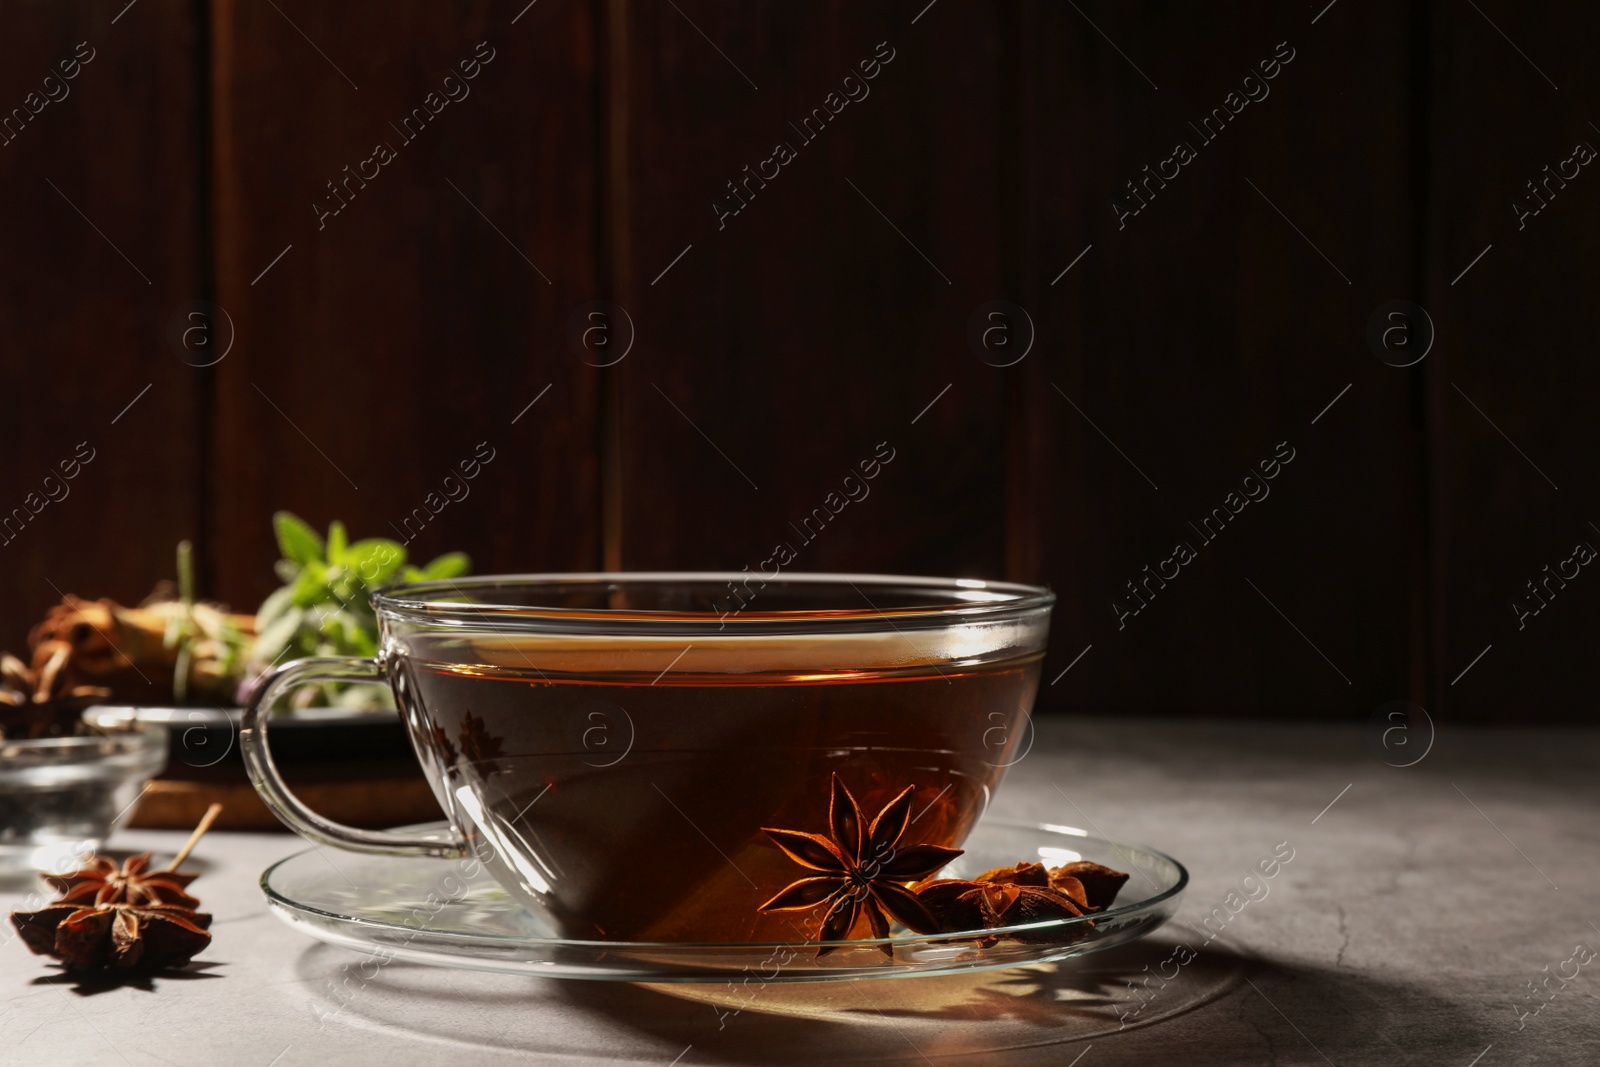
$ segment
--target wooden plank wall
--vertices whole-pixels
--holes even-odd
[[[218,300],[238,322],[239,344],[219,372],[211,434],[217,454],[209,531],[221,595],[240,604],[256,602],[272,588],[270,512],[286,506],[320,526],[341,517],[355,536],[402,537],[419,559],[456,548],[472,553],[480,569],[584,569],[598,564],[596,374],[568,352],[563,331],[567,311],[596,290],[597,141],[593,12],[584,4],[539,4],[513,25],[516,6],[483,3],[437,6],[217,1],[213,28]]]
[[[1023,29],[1024,223],[1040,237],[1026,246],[1023,287],[1053,345],[1035,368],[1029,395],[1051,430],[1039,484],[1044,572],[1063,595],[1049,677],[1084,656],[1053,688],[1067,705],[1135,711],[1168,706],[1213,713],[1364,715],[1387,700],[1415,695],[1407,670],[1421,624],[1422,433],[1412,419],[1409,374],[1377,362],[1361,340],[1368,314],[1382,300],[1411,293],[1413,277],[1408,36],[1403,9],[1339,7],[1312,25],[1314,14],[1260,2],[1215,13],[1150,4],[1104,7],[1095,22],[1047,3],[1025,8]],[[1238,115],[1199,128],[1217,108]],[[1368,57],[1357,72],[1347,58],[1357,51]]]
[[[1596,396],[1600,394],[1600,368],[1590,356],[1600,316],[1593,294],[1600,241],[1600,168],[1579,161],[1600,149],[1599,120],[1588,107],[1598,81],[1589,58],[1600,39],[1600,15],[1589,5],[1554,14],[1495,3],[1460,17],[1437,9],[1429,26],[1435,45],[1427,71],[1429,182],[1427,304],[1438,323],[1440,357],[1429,369],[1429,420],[1437,441],[1435,531],[1440,599],[1431,672],[1435,687],[1462,716],[1508,721],[1587,718],[1589,696],[1600,683],[1600,659],[1593,654],[1600,589],[1581,553],[1600,549],[1594,478]]]
[[[5,648],[22,651],[27,629],[65,592],[137,602],[175,569],[175,543],[198,530],[203,455],[202,376],[183,360],[202,361],[199,349],[182,347],[186,306],[205,297],[200,203],[203,96],[198,80],[201,39],[190,8],[178,0],[153,0],[123,19],[83,4],[7,4],[0,14],[0,130],[0,201],[3,211],[0,389],[8,411],[0,421],[0,510],[0,598]]]
[[[2,551],[0,621],[10,647],[61,589],[134,601],[169,570],[174,540],[197,538],[209,592],[250,608],[272,587],[270,512],[286,506],[319,525],[342,517],[357,535],[405,535],[420,558],[462,547],[483,571],[758,567],[785,543],[798,570],[886,570],[1047,581],[1060,595],[1042,705],[1048,709],[1350,717],[1406,697],[1441,715],[1495,720],[1571,714],[1586,691],[1588,608],[1580,576],[1519,630],[1510,600],[1588,538],[1585,340],[1594,311],[1580,296],[1595,238],[1584,171],[1520,230],[1509,206],[1522,182],[1600,138],[1582,111],[1591,25],[1486,8],[1245,3],[1222,14],[1155,3],[1065,5],[1028,0],[733,6],[701,0],[472,0],[439,6],[148,0],[118,16],[34,3],[7,5],[0,101],[20,102],[83,39],[96,56],[0,155],[8,211],[3,383],[22,417],[0,422],[8,508],[87,436],[97,458]],[[1438,342],[1418,365],[1374,351],[1370,327],[1394,300],[1426,307]],[[216,364],[168,337],[195,300],[224,309],[205,320],[232,345]],[[444,481],[491,449],[476,478]]]
[[[635,307],[640,336],[634,355],[616,368],[626,446],[621,470],[623,559],[640,568],[760,566],[779,543],[795,549],[795,568],[1001,575],[1004,569],[1006,496],[1005,377],[971,355],[964,336],[973,308],[1004,293],[999,202],[1006,151],[1000,131],[1002,28],[994,5],[953,5],[953,16],[910,25],[898,7],[817,4],[805,20],[750,19],[744,8],[631,4],[627,122],[631,226],[622,237],[634,266],[624,299]],[[857,496],[824,525],[805,518],[851,492]],[[887,458],[876,478],[860,481],[860,464]]]

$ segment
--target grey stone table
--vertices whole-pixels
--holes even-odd
[[[1435,1064],[1459,1067],[1600,1063],[1599,889],[1600,731],[1488,731],[1442,728],[1425,759],[1403,769],[1359,727],[1082,719],[1041,722],[1033,751],[1016,766],[992,809],[995,816],[1073,824],[1165,849],[1189,865],[1194,881],[1176,921],[1142,943],[1050,967],[959,977],[770,986],[741,996],[727,986],[654,987],[546,980],[371,961],[304,938],[267,913],[256,882],[265,865],[303,846],[288,835],[212,834],[198,858],[216,940],[190,973],[155,979],[149,988],[81,989],[12,940],[0,947],[0,1063],[227,1065],[617,1063],[661,1065],[861,1062],[1043,1064]],[[172,851],[182,834],[127,832],[113,846]],[[1244,878],[1273,853],[1292,856],[1271,880]],[[24,898],[15,890],[0,898],[9,909]]]

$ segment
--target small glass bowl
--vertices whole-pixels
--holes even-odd
[[[83,713],[84,722],[100,731],[93,735],[29,740],[0,740],[0,877],[31,871],[57,873],[78,869],[112,832],[125,823],[150,779],[165,769],[168,750],[166,727],[140,722],[127,711],[88,710]]]

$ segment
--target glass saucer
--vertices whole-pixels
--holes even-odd
[[[954,934],[924,935],[907,932],[890,938],[843,941],[827,956],[816,958],[817,942],[751,943],[628,942],[567,939],[557,936],[546,918],[514,901],[480,865],[471,861],[369,855],[312,847],[268,867],[260,880],[272,912],[287,923],[322,941],[381,957],[440,966],[551,977],[643,982],[700,982],[756,973],[766,982],[915,976],[1022,966],[1060,960],[1131,942],[1157,929],[1176,912],[1189,875],[1177,860],[1145,846],[1113,842],[1064,826],[997,821],[979,824],[965,843],[965,853],[939,873],[942,878],[961,878],[1026,859],[1054,866],[1082,859],[1131,872],[1113,908],[1089,917]],[[441,833],[446,824],[434,822],[401,830],[421,837]],[[983,948],[974,938],[1000,934],[999,942]],[[1030,941],[1003,936],[1010,931],[1022,932]],[[892,945],[892,961],[878,946]]]

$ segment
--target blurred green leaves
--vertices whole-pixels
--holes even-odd
[[[266,598],[256,613],[257,636],[251,657],[261,667],[283,660],[319,656],[375,656],[378,649],[378,627],[369,594],[390,585],[427,580],[449,580],[469,573],[470,559],[460,551],[445,554],[420,567],[409,564],[404,546],[389,539],[366,539],[350,542],[342,522],[332,521],[325,539],[294,514],[282,510],[274,515],[274,528],[282,557],[275,570],[283,585]],[[370,694],[354,702],[370,704]]]

